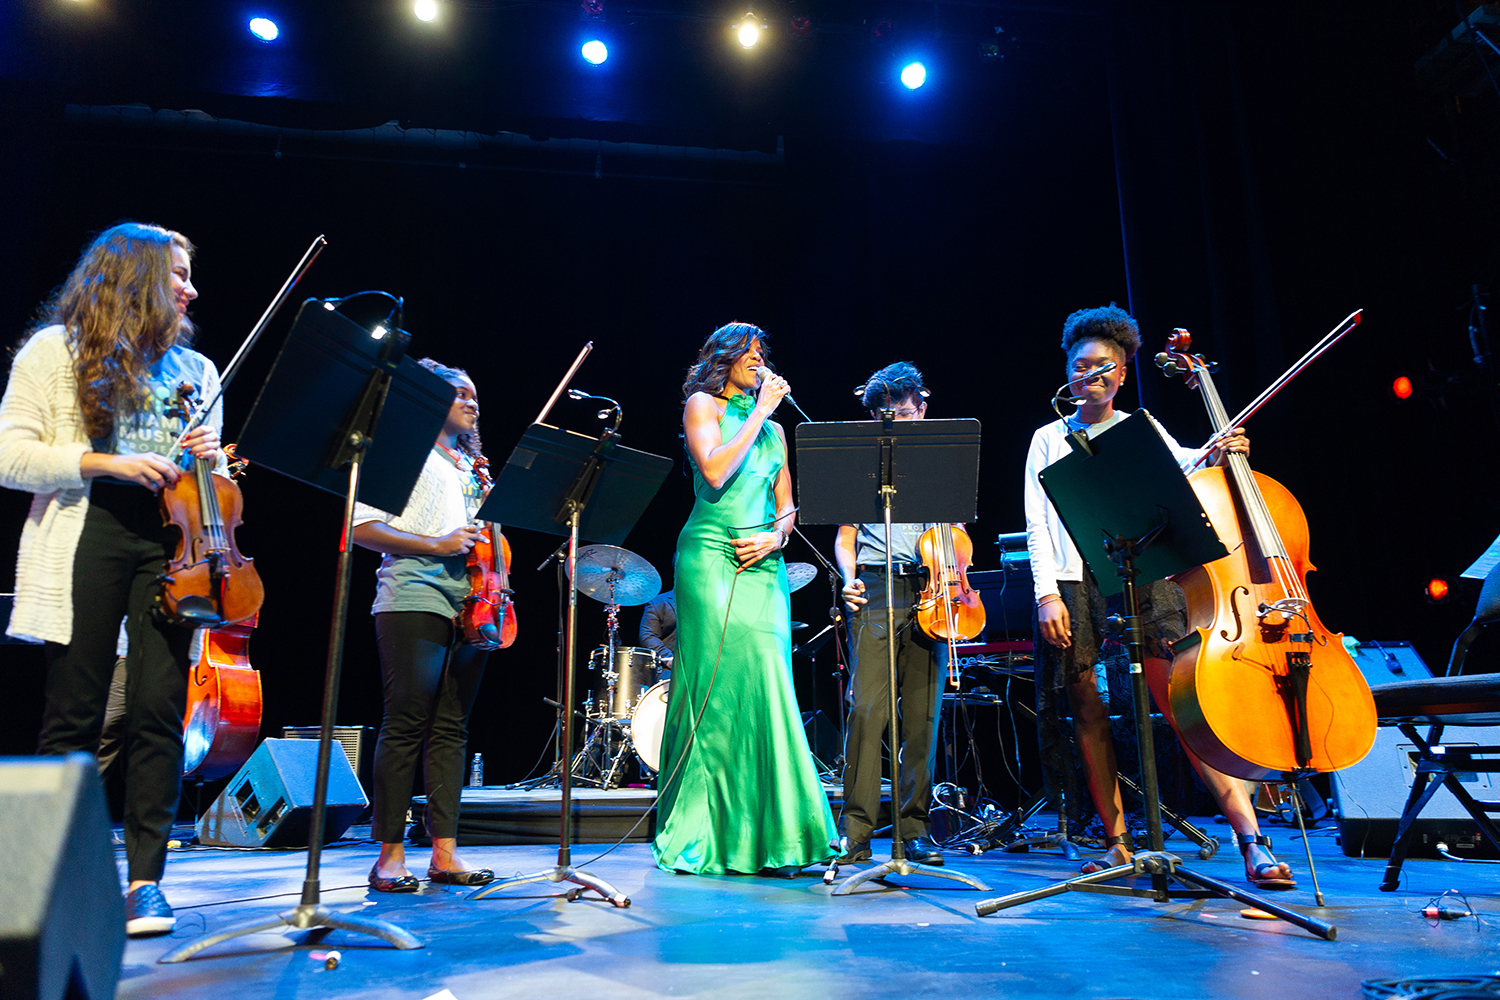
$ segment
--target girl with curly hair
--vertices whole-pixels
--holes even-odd
[[[1104,631],[1107,615],[1118,612],[1118,597],[1105,601],[1084,570],[1082,558],[1041,486],[1039,472],[1069,453],[1067,433],[1083,430],[1092,438],[1130,416],[1113,405],[1142,340],[1135,320],[1114,305],[1072,313],[1065,322],[1061,346],[1067,355],[1066,375],[1078,409],[1071,417],[1045,425],[1034,433],[1026,464],[1025,497],[1028,543],[1036,603],[1036,657],[1039,733],[1045,770],[1053,771],[1048,784],[1055,784],[1057,771],[1072,774],[1060,725],[1065,710],[1070,713],[1089,791],[1103,828],[1107,855],[1082,867],[1085,874],[1127,862],[1133,854],[1120,792],[1115,751],[1099,677],[1111,655]],[[1185,753],[1218,802],[1237,839],[1249,881],[1260,888],[1293,889],[1291,869],[1271,854],[1244,784],[1202,762],[1184,745]],[[1163,579],[1138,589],[1139,611],[1146,633],[1144,670],[1157,705],[1171,718],[1167,687],[1172,642],[1188,633],[1184,599],[1177,585]],[[1249,441],[1238,427],[1212,455],[1216,462],[1232,451],[1248,455]],[[1198,453],[1181,447],[1159,424],[1155,425],[1186,471]]]
[[[104,231],[92,241],[16,351],[0,412],[0,486],[34,494],[17,558],[16,599],[8,635],[44,644],[48,672],[39,753],[53,755],[97,749],[123,620],[129,647],[126,694],[124,835],[128,860],[127,931],[132,937],[168,933],[176,921],[159,887],[180,789],[190,630],[163,623],[152,615],[160,573],[177,546],[177,531],[163,526],[156,492],[180,476],[195,455],[224,464],[219,450],[220,406],[186,438],[180,458],[168,454],[185,424],[175,404],[178,386],[191,382],[200,399],[216,396],[220,378],[212,362],[187,346],[193,328],[185,314],[197,294],[192,282],[192,246],[184,236],[157,226],[126,222]]]

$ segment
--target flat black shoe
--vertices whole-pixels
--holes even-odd
[[[924,835],[904,842],[905,856],[907,860],[915,863],[933,866],[943,866],[945,862],[942,852],[928,836]]]
[[[841,855],[835,859],[835,865],[845,865],[872,862],[873,856],[869,841],[852,841],[846,837],[840,839]]]
[[[429,866],[427,874],[430,881],[436,884],[443,884],[463,886],[481,886],[494,881],[495,877],[493,871],[487,868],[467,870],[446,870]]]
[[[409,874],[391,878],[383,877],[377,874],[377,869],[372,867],[368,877],[368,882],[371,888],[378,892],[391,893],[416,893],[420,887],[420,880]]]

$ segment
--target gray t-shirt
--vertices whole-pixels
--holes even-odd
[[[399,530],[429,537],[442,536],[469,522],[483,499],[466,455],[455,457],[436,446],[430,453],[405,509],[398,517],[361,503],[357,506],[355,524],[379,519]],[[428,612],[451,618],[458,613],[470,591],[466,555],[445,557],[385,554],[377,574],[377,590],[372,612]]]
[[[861,565],[883,565],[885,558],[885,522],[857,524],[855,551],[857,563]],[[917,547],[920,536],[935,525],[931,523],[893,523],[891,527],[892,557],[894,564],[919,562]]]
[[[178,401],[178,387],[185,383],[194,386],[196,404],[201,404],[216,391],[218,384],[217,371],[206,357],[184,346],[174,345],[147,372],[147,395],[137,411],[128,417],[116,419],[111,436],[91,440],[91,447],[97,453],[123,455],[154,453],[165,457],[186,425]],[[222,426],[222,400],[216,402],[206,422],[216,428]],[[182,469],[192,468],[192,456],[185,451],[177,460]],[[101,477],[105,482],[124,482],[111,477]]]

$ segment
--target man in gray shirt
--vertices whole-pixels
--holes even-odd
[[[882,739],[888,726],[889,683],[885,580],[885,526],[881,524],[840,525],[836,545],[836,561],[842,576],[854,647],[852,689],[845,744],[844,801],[840,816],[841,865],[871,860],[870,840],[878,820],[882,771]],[[904,840],[906,859],[922,864],[943,865],[943,855],[930,838],[928,826],[943,676],[947,668],[947,647],[920,632],[913,613],[924,583],[916,544],[930,524],[893,524],[891,539],[896,629],[899,712],[902,724],[902,783],[899,814],[892,831]],[[861,392],[862,403],[876,420],[884,409],[892,409],[897,420],[924,419],[928,394],[919,371],[909,363],[897,362],[873,374]]]

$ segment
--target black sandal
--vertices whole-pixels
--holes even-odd
[[[1128,832],[1122,835],[1105,837],[1103,842],[1107,851],[1116,846],[1122,846],[1133,850],[1133,844]],[[1096,860],[1090,860],[1083,863],[1080,868],[1081,874],[1092,874],[1107,870],[1107,866]]]
[[[1252,872],[1247,872],[1247,882],[1260,889],[1286,890],[1295,889],[1297,884],[1294,879],[1277,876],[1266,876],[1267,871],[1280,867],[1282,863],[1278,861],[1256,864]],[[1250,848],[1257,845],[1265,848],[1270,854],[1272,839],[1263,835],[1237,835],[1236,839],[1242,856],[1248,860]]]

